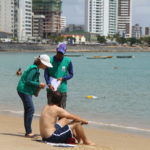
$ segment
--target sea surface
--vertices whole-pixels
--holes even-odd
[[[79,115],[89,120],[90,122],[89,124],[94,127],[112,129],[139,133],[142,133],[146,135],[150,135],[150,52],[129,52],[117,53],[119,52],[112,53],[88,52],[86,53],[68,53],[68,55],[82,55],[79,57],[71,57],[74,69],[74,77],[68,81],[68,89],[67,110],[71,112]],[[33,63],[34,57],[40,55],[40,52],[0,52],[0,57],[0,113],[6,113],[18,115],[23,115],[23,106],[21,100],[17,94],[16,89],[17,84],[20,77],[15,75],[16,70],[20,67],[24,70]],[[35,116],[39,116],[43,106],[47,103],[46,92],[44,89],[40,93],[38,98],[33,98],[34,103],[36,111]],[[110,59],[86,59],[91,56],[114,56]],[[134,58],[116,58],[116,56],[134,56]],[[40,80],[44,82],[43,70],[41,70]],[[90,99],[85,96],[93,96],[96,98]],[[51,56],[56,53],[52,53],[48,52],[46,53]]]

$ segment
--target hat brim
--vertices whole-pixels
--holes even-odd
[[[52,68],[53,67],[52,64],[41,60],[42,64],[43,64],[48,67]]]
[[[59,52],[63,54],[65,54],[65,51],[61,49],[57,49],[57,52]]]

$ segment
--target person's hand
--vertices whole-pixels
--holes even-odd
[[[49,89],[53,91],[54,91],[54,87],[52,85],[48,85]]]
[[[56,80],[62,81],[63,79],[64,78],[59,78]]]
[[[40,88],[44,89],[46,85],[44,84],[46,83],[40,83]]]
[[[81,122],[82,126],[84,124],[88,124],[88,121],[86,120],[82,120]]]

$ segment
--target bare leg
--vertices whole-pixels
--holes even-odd
[[[74,129],[78,138],[79,140],[80,138],[83,142],[83,144],[90,145],[95,145],[95,143],[94,143],[88,139],[87,138],[83,129],[82,125],[78,122],[75,122],[71,124],[70,127],[73,131]]]
[[[73,135],[74,133],[76,140],[77,138],[77,140],[79,144],[82,139],[83,143],[83,144],[90,145],[95,145],[95,143],[94,143],[88,139],[87,138],[84,131],[82,126],[80,122],[73,122],[75,121],[71,122],[69,121],[71,120],[64,118],[60,119],[57,123],[62,127],[64,127],[64,126],[69,124],[70,127],[73,132]]]
[[[81,140],[77,135],[75,130],[72,130],[74,138],[75,138],[77,143],[80,144]]]
[[[75,123],[73,120],[73,122],[68,119],[64,118],[63,118],[58,121],[56,122],[62,127],[66,126],[64,125],[69,125]],[[79,144],[80,142],[80,140],[77,135],[74,129],[73,131],[72,129],[73,135],[77,141]]]

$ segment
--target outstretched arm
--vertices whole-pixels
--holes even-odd
[[[88,124],[88,121],[84,119],[83,119],[77,115],[73,114],[72,114],[68,112],[62,108],[59,108],[59,109],[58,113],[59,112],[58,116],[62,118],[65,118],[70,119],[74,121],[81,122],[83,124]]]

